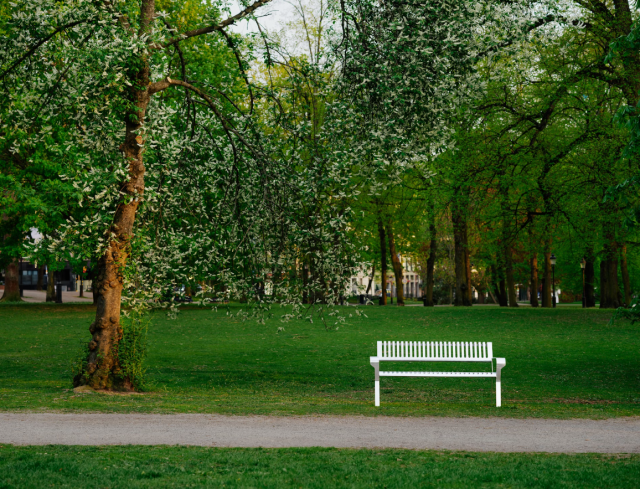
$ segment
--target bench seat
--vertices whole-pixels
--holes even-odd
[[[397,377],[496,377],[496,372],[422,372],[412,371],[408,372],[392,371],[385,372],[381,371],[379,373],[380,376]]]
[[[377,341],[377,356],[370,358],[370,362],[375,370],[375,406],[380,406],[380,377],[436,377],[469,378],[496,378],[496,406],[501,407],[501,370],[506,364],[506,359],[493,357],[492,342],[431,342]],[[440,372],[400,371],[380,371],[380,363],[385,361],[400,362],[480,362],[490,363],[491,371],[479,372]]]

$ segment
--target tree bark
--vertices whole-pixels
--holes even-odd
[[[138,60],[138,70],[132,75],[129,97],[132,107],[131,112],[125,115],[125,139],[121,147],[125,159],[128,163],[128,175],[121,185],[122,201],[118,204],[112,224],[106,235],[112,237],[105,252],[98,261],[98,272],[93,284],[100,292],[97,299],[95,320],[90,327],[92,338],[88,346],[89,350],[85,371],[78,374],[74,379],[74,386],[87,385],[95,389],[118,390],[133,390],[133,383],[122,372],[118,359],[118,346],[122,336],[122,328],[120,322],[121,299],[123,286],[123,270],[126,266],[136,213],[144,192],[144,167],[143,163],[144,141],[143,125],[149,100],[150,73],[148,59],[142,55]],[[155,0],[143,0],[141,5],[140,34],[148,34],[155,14]]]
[[[390,219],[386,231],[389,243],[389,250],[395,277],[397,305],[399,306],[404,306],[403,270],[402,264],[396,250],[393,229],[391,220]]]
[[[530,305],[533,307],[539,307],[538,296],[538,289],[539,285],[538,274],[538,257],[537,253],[533,253],[530,260],[530,270],[531,274],[530,281],[531,292],[530,297]]]
[[[544,256],[544,274],[542,286],[542,307],[546,307],[548,308],[553,306],[552,301],[552,274],[551,255],[551,251],[545,251]]]
[[[624,291],[624,301],[625,307],[630,307],[631,303],[631,298],[630,281],[628,269],[627,258],[627,247],[624,243],[620,248],[620,257],[621,273],[623,281]]]
[[[431,236],[429,257],[427,260],[427,265],[426,284],[424,305],[430,307],[434,306],[433,296],[434,280],[434,271],[437,249],[437,244],[435,223],[432,222],[429,227]]]
[[[20,293],[19,272],[20,274],[19,265],[19,259],[13,258],[5,267],[5,286],[2,298],[0,300],[5,301],[16,302],[21,301]]]
[[[387,305],[387,297],[386,293],[387,287],[387,267],[386,244],[386,235],[384,227],[380,218],[378,220],[378,227],[380,243],[381,265],[381,299],[379,305]]]
[[[38,291],[42,291],[43,289],[43,282],[45,271],[45,265],[41,265],[38,269],[36,289]]]

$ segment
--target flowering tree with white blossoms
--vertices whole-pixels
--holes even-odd
[[[267,2],[258,0],[236,15],[221,21],[219,9],[202,4],[198,24],[177,33],[185,9],[179,4],[166,11],[156,10],[154,1],[118,2],[78,0],[66,2],[40,0],[36,5],[15,3],[7,30],[9,35],[0,42],[0,76],[3,80],[2,129],[14,155],[29,155],[29,148],[46,146],[51,154],[62,151],[70,157],[62,177],[74,186],[78,197],[77,208],[52,239],[44,240],[30,250],[33,257],[45,255],[99,257],[94,286],[99,296],[86,357],[73,382],[99,389],[133,389],[139,386],[140,371],[134,364],[140,348],[138,312],[179,284],[213,288],[219,296],[253,298],[259,305],[274,302],[299,304],[304,291],[318,303],[337,303],[357,255],[345,238],[348,212],[342,188],[348,183],[344,169],[324,167],[336,192],[327,191],[327,181],[317,179],[318,167],[300,165],[302,150],[290,141],[285,145],[271,129],[281,121],[277,110],[263,110],[259,118],[255,114],[259,99],[266,106],[279,104],[270,93],[262,93],[249,80],[242,41],[224,29]],[[326,206],[310,220],[300,209],[301,203],[330,199],[335,208]],[[302,258],[313,265],[314,275],[303,285],[296,274]],[[64,140],[50,137],[60,125],[67,131]]]
[[[86,357],[73,382],[99,389],[135,389],[140,375],[131,365],[138,338],[135,323],[125,312],[142,310],[167,290],[182,284],[209,286],[221,295],[252,298],[259,304],[282,302],[298,305],[304,294],[318,303],[336,304],[358,256],[349,238],[350,202],[362,188],[375,192],[371,177],[416,161],[437,146],[446,130],[447,114],[472,87],[479,87],[471,67],[481,47],[501,44],[500,36],[478,44],[479,27],[495,17],[514,18],[513,11],[447,1],[395,3],[357,1],[341,5],[343,44],[335,46],[343,72],[331,98],[320,130],[310,139],[300,134],[308,123],[296,124],[272,89],[251,80],[245,55],[251,47],[225,29],[270,1],[258,0],[224,21],[220,10],[205,2],[192,24],[182,22],[189,2],[164,4],[159,0],[16,0],[0,48],[0,64],[2,135],[14,154],[28,154],[30,148],[45,146],[49,152],[68,155],[64,177],[77,189],[78,209],[55,236],[30,250],[35,256],[44,251],[62,256],[99,256],[94,286],[99,294]],[[310,264],[312,276],[300,279],[301,263]],[[51,137],[61,125],[65,139]],[[275,130],[285,119],[289,129]]]

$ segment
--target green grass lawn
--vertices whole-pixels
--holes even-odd
[[[186,447],[112,447],[43,446],[33,447],[0,446],[0,487],[38,488],[51,485],[57,487],[99,487],[120,488],[171,487],[196,487],[325,488],[330,487],[345,488],[374,487],[395,488],[418,487],[458,488],[477,487],[568,488],[637,487],[640,462],[640,455],[546,454],[518,454],[393,450],[360,450],[309,448],[285,449],[229,449]]]
[[[149,330],[148,391],[140,395],[76,394],[72,391],[70,365],[82,341],[86,341],[93,312],[92,306],[28,304],[0,306],[0,410],[144,412],[196,412],[242,414],[310,414],[487,416],[568,418],[577,417],[599,418],[640,415],[640,326],[621,321],[610,326],[611,311],[585,310],[575,306],[551,309],[480,307],[467,308],[365,307],[368,318],[353,315],[337,330],[327,331],[320,321],[282,323],[275,318],[264,325],[227,316],[225,310],[185,308],[174,321],[159,312],[154,314]],[[373,371],[368,357],[375,354],[375,341],[390,340],[494,341],[494,355],[507,357],[507,364],[503,371],[503,408],[495,408],[495,383],[493,379],[382,378],[382,407],[373,407]],[[439,368],[412,363],[404,369]],[[478,368],[475,364],[459,365],[454,368]],[[344,308],[347,315],[355,309]]]

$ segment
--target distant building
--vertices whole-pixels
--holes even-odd
[[[403,286],[405,298],[419,298],[423,296],[422,283],[420,276],[416,270],[416,266],[410,257],[407,258],[400,256],[401,261],[403,265]],[[357,274],[352,276],[349,291],[350,295],[366,294],[371,278],[371,269],[362,269]],[[390,263],[387,272],[387,296],[392,297],[397,297],[397,292],[394,273]],[[369,295],[382,296],[380,270],[376,270],[371,286],[369,290]],[[376,262],[376,269],[380,265]]]

